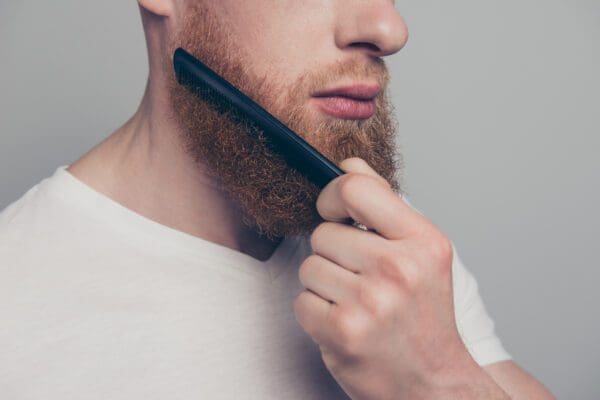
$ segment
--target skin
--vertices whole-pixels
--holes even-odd
[[[401,190],[386,162],[370,163],[369,143],[354,142],[347,153],[334,151],[339,143],[308,136],[314,126],[324,126],[341,135],[344,127],[359,135],[356,122],[336,123],[313,109],[305,92],[293,90],[305,75],[340,63],[374,66],[366,71],[356,68],[334,70],[338,75],[336,86],[369,76],[383,78],[383,72],[373,73],[382,58],[400,51],[409,37],[403,19],[389,0],[309,0],[304,1],[224,0],[209,3],[216,17],[228,22],[234,47],[224,44],[225,62],[214,61],[227,71],[228,63],[242,60],[249,77],[269,77],[270,86],[248,86],[270,110],[287,121],[294,121],[287,109],[303,110],[297,128],[320,150],[333,158],[347,173],[304,202],[306,211],[314,199],[314,214],[306,213],[296,224],[309,232],[315,254],[305,259],[298,272],[305,289],[293,303],[298,322],[319,347],[325,363],[334,378],[352,399],[430,398],[493,399],[553,399],[551,392],[511,360],[480,368],[470,356],[458,334],[453,313],[451,271],[452,250],[448,238],[433,223],[407,205],[397,193]],[[170,84],[165,55],[169,54],[184,23],[188,2],[184,0],[138,0],[148,47],[149,75],[146,90],[137,112],[117,131],[69,166],[69,171],[86,183],[129,208],[157,222],[250,255],[260,260],[268,259],[284,235],[293,233],[294,225],[281,226],[262,216],[244,194],[249,188],[227,179],[227,170],[218,170],[216,160],[197,158],[203,155],[199,146],[185,146],[190,133],[183,128],[185,122],[209,124],[204,114],[192,119],[192,113],[174,114],[174,89]],[[362,231],[348,225],[350,218],[363,222],[373,231]],[[273,200],[261,206],[279,210],[283,203]],[[234,126],[220,132],[237,134]],[[259,159],[266,162],[268,154],[260,153]],[[309,75],[312,83],[324,82]],[[365,157],[352,157],[352,150]],[[182,96],[180,104],[191,105]],[[296,181],[305,190],[306,182]]]
[[[181,127],[179,138],[185,144],[186,152],[217,180],[224,190],[240,207],[245,222],[259,233],[272,238],[309,234],[323,220],[314,207],[320,188],[292,169],[255,137],[260,133],[248,128],[248,124],[229,118],[209,102],[200,100],[177,82],[172,70],[172,55],[176,48],[182,47],[196,56],[270,111],[335,163],[352,156],[363,158],[398,189],[396,158],[398,154],[394,144],[395,132],[390,104],[387,100],[385,90],[381,90],[374,102],[374,114],[368,118],[348,118],[330,117],[317,110],[318,100],[312,96],[340,80],[363,82],[372,82],[385,89],[388,79],[387,70],[381,58],[373,58],[368,62],[358,58],[344,59],[309,69],[294,80],[285,77],[277,78],[281,73],[271,68],[266,72],[254,67],[256,60],[251,56],[252,50],[241,38],[250,34],[229,23],[220,7],[195,2],[184,11],[185,18],[180,29],[169,42],[163,62],[173,120]]]

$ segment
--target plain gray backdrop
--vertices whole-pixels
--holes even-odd
[[[411,36],[407,47],[388,60],[392,78],[392,92],[400,127],[399,143],[406,162],[406,178],[410,201],[451,237],[467,267],[476,275],[482,295],[502,340],[517,362],[545,383],[561,399],[600,399],[599,245],[600,231],[600,158],[597,153],[600,147],[600,0],[433,0],[396,2],[408,23]],[[27,0],[0,0],[0,210],[40,180],[52,174],[57,166],[71,163],[128,119],[139,104],[147,76],[147,57],[139,13],[135,1]]]

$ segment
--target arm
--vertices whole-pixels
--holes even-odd
[[[555,398],[541,383],[511,360],[511,356],[507,353],[495,332],[495,325],[488,313],[479,292],[478,284],[472,273],[467,269],[453,246],[454,254],[453,264],[456,316],[458,326],[463,340],[467,345],[471,354],[486,374],[514,400],[535,399],[554,400]]]
[[[493,333],[493,321],[485,314],[483,304],[478,297],[474,279],[465,279],[458,311],[453,306],[454,255],[452,243],[436,226],[402,200],[381,177],[360,159],[350,159],[341,168],[351,171],[325,186],[317,200],[316,209],[326,221],[318,226],[311,235],[311,246],[314,253],[303,262],[298,271],[300,280],[305,288],[293,302],[297,321],[319,346],[324,363],[343,390],[355,400],[404,398],[419,399],[510,399],[508,395],[481,366],[509,358]],[[372,230],[359,230],[346,224],[349,219],[362,222]]]
[[[533,399],[546,400],[557,400],[549,390],[526,371],[510,360],[498,362],[483,367],[486,373],[509,395],[512,400],[529,400]]]
[[[464,365],[456,364],[454,377],[438,378],[437,382],[441,385],[438,389],[423,397],[431,400],[446,399],[476,400],[480,399],[495,400],[556,400],[556,398],[545,386],[512,360],[506,360],[494,363],[481,367],[472,360]]]

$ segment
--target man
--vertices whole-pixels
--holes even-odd
[[[0,213],[0,315],[4,323],[0,329],[0,394],[5,399],[344,399],[553,399],[547,389],[510,359],[497,337],[478,293],[476,281],[463,266],[450,240],[430,221],[406,202],[399,179],[401,156],[394,151],[395,127],[386,91],[389,75],[382,58],[401,50],[408,38],[405,24],[391,2],[382,0],[305,1],[169,0],[138,0],[148,45],[150,71],[146,91],[137,112],[123,126],[74,163],[61,167]],[[173,50],[180,46],[196,55],[280,118],[347,173],[320,191],[268,149],[260,132],[212,108],[176,83],[171,66]],[[348,224],[354,219],[371,228],[363,231]]]

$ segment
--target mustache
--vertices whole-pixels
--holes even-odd
[[[351,82],[365,82],[374,83],[381,87],[383,93],[389,84],[390,76],[389,71],[384,61],[380,58],[367,61],[354,58],[347,60],[340,60],[322,67],[317,70],[313,70],[306,73],[299,79],[292,92],[297,92],[297,88],[301,87],[304,92],[309,94],[318,92],[324,89],[334,86],[338,82],[346,81]]]
[[[386,101],[390,76],[387,66],[382,58],[368,60],[355,58],[340,60],[311,69],[303,74],[290,85],[275,85],[274,80],[284,81],[286,76],[278,76],[277,72],[254,79],[254,85],[250,85],[248,81],[239,82],[250,91],[250,96],[277,117],[289,125],[294,125],[299,134],[305,136],[302,128],[295,125],[307,111],[307,100],[314,94],[333,87],[342,82],[377,84],[380,90],[376,98],[378,106]],[[347,120],[345,121],[334,121],[330,123],[343,125],[369,123],[357,121]]]

